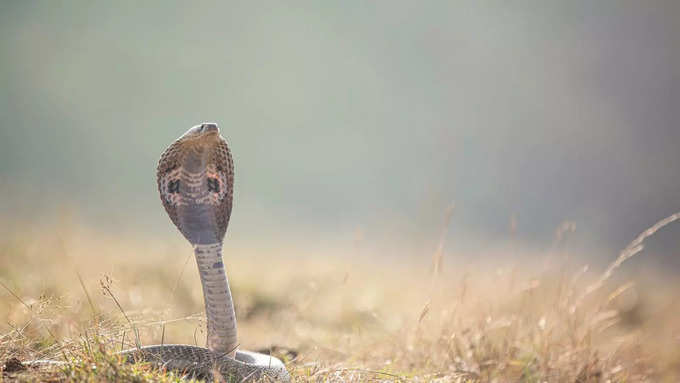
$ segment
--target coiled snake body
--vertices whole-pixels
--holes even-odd
[[[281,361],[268,355],[238,350],[235,312],[221,253],[223,239],[227,229],[232,206],[234,169],[232,159],[226,140],[220,136],[218,126],[213,123],[205,123],[193,127],[168,147],[161,156],[157,170],[157,181],[162,203],[172,221],[188,241],[193,245],[203,290],[207,322],[207,348],[189,345],[155,345],[127,350],[120,352],[130,361],[145,361],[170,369],[182,371],[195,376],[211,378],[216,371],[226,379],[235,378],[240,381],[267,377],[277,381],[289,381],[290,377]]]

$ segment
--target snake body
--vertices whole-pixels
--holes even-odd
[[[145,361],[161,367],[182,371],[194,376],[210,378],[218,373],[228,380],[234,377],[239,381],[268,378],[278,381],[290,381],[290,377],[284,365],[279,359],[259,353],[237,350],[238,345],[235,313],[230,290],[222,258],[222,244],[228,225],[232,207],[234,170],[233,161],[226,141],[220,134],[218,126],[213,123],[204,123],[193,127],[169,146],[162,154],[157,167],[157,180],[161,201],[172,222],[193,246],[203,290],[207,322],[207,348],[189,345],[153,345],[121,351],[128,361]],[[34,361],[33,363],[45,363],[50,361]]]

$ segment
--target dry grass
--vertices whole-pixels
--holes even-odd
[[[226,247],[226,261],[236,301],[242,349],[270,350],[284,359],[296,382],[336,381],[495,382],[599,382],[678,381],[680,377],[680,292],[676,282],[640,277],[616,282],[607,275],[601,278],[564,265],[541,270],[526,264],[474,265],[463,271],[442,267],[442,253],[435,257],[437,273],[432,273],[432,257],[425,253],[421,260],[357,259],[352,257],[270,256]],[[75,225],[56,225],[39,228],[19,227],[0,238],[0,309],[0,364],[11,359],[53,358],[71,361],[66,367],[52,371],[33,370],[2,373],[0,382],[15,380],[177,382],[178,376],[152,370],[147,366],[126,366],[111,354],[123,347],[133,347],[137,339],[143,344],[166,343],[204,343],[201,288],[190,249],[180,238],[170,244],[113,237]],[[627,250],[638,250],[637,243]]]

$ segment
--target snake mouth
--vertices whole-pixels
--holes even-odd
[[[220,131],[218,125],[214,123],[207,122],[194,126],[178,139],[181,145],[186,145],[190,147],[196,146],[200,147],[218,141],[220,136]]]
[[[204,135],[208,135],[219,134],[219,128],[216,123],[204,123],[200,125],[201,133]]]
[[[195,138],[199,141],[203,142],[215,140],[220,134],[219,126],[215,123],[203,123],[197,126],[197,130]]]

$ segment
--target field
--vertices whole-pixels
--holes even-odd
[[[680,380],[680,292],[676,281],[653,273],[616,269],[619,264],[639,250],[634,242],[608,272],[587,269],[563,260],[559,254],[546,254],[539,262],[527,257],[507,260],[504,264],[469,263],[463,268],[457,267],[447,254],[423,254],[421,258],[395,261],[382,257],[368,259],[351,254],[310,254],[295,248],[258,252],[226,246],[225,259],[237,307],[241,348],[274,353],[285,361],[295,381],[516,382],[672,382]],[[178,375],[150,370],[149,366],[122,365],[113,352],[135,346],[135,328],[142,344],[169,343],[205,344],[201,289],[191,248],[180,237],[170,242],[131,236],[113,236],[78,224],[53,222],[37,226],[5,224],[0,242],[0,366],[5,365],[0,381],[178,381]],[[51,370],[24,369],[17,362],[41,358],[68,360],[67,366]]]

